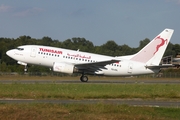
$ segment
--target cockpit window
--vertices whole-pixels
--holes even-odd
[[[16,48],[16,49],[21,51],[25,49],[23,48]]]

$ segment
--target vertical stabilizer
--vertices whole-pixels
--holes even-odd
[[[166,29],[163,31],[157,36],[148,44],[136,54],[131,58],[131,60],[140,62],[145,63],[147,64],[145,65],[159,65],[160,62],[167,47],[172,35],[174,31],[175,30],[170,29]]]

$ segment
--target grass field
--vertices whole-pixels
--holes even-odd
[[[125,120],[179,120],[180,116],[180,109],[178,108],[162,108],[142,107],[136,107],[124,105],[114,105],[104,104],[98,103],[100,104],[70,104],[66,105],[60,104],[0,104],[0,119],[3,120],[54,120],[58,119],[63,120],[63,119],[74,120],[118,120],[120,119]]]
[[[153,99],[160,98],[167,99],[179,99],[180,97],[180,85],[178,84],[89,84],[73,84],[69,83],[63,84],[55,84],[57,83],[51,84],[41,84],[35,83],[37,84],[24,84],[15,83],[11,84],[0,84],[0,98],[13,98],[34,99],[105,99],[110,98],[114,99],[119,98],[123,99],[128,98],[132,98]]]
[[[89,83],[75,84],[67,83],[61,84],[57,84],[53,81],[59,80],[59,77],[55,77],[47,76],[46,78],[42,77],[16,76],[18,77],[13,77],[13,80],[41,80],[45,79],[52,80],[52,84],[39,84],[38,82],[34,84],[23,84],[15,82],[11,84],[0,84],[0,99],[10,98],[15,99],[55,99],[59,100],[66,99],[118,99],[116,98],[125,99],[132,99],[136,98],[147,99],[175,100],[176,101],[180,99],[180,84],[117,84],[93,84]],[[123,105],[109,104],[102,103],[92,104],[58,104],[42,103],[16,104],[0,103],[0,119],[5,120],[19,119],[24,120],[28,120],[35,119],[42,120],[63,119],[80,120],[84,119],[88,120],[92,119],[99,120],[120,119],[127,120],[131,119],[140,120],[148,120],[146,119],[155,120],[175,120],[180,118],[180,108],[168,108],[158,107],[160,108],[152,107],[143,107]],[[3,80],[12,80],[12,76],[2,76],[0,79]],[[76,80],[80,77],[67,77],[60,79],[67,80]],[[110,79],[105,77],[100,79],[104,80]],[[114,79],[120,79],[118,78],[111,78]],[[94,79],[98,79],[95,76]],[[135,80],[138,78],[134,78]]]

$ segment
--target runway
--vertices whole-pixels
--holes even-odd
[[[86,83],[87,82],[82,82],[79,80],[0,80],[0,83],[3,84],[11,84],[15,83],[26,84],[38,84],[36,83],[43,84],[49,84],[53,83],[58,84],[68,83],[75,84],[83,84],[81,83],[90,84],[88,83],[95,84],[180,84],[180,79],[178,80],[153,80],[155,79],[151,80],[152,79],[148,80],[137,80],[131,79],[127,79],[125,80],[90,80]]]
[[[25,99],[0,99],[0,103],[16,104],[33,103],[42,103],[59,104],[102,104],[100,103],[104,104],[108,104],[123,105],[140,106],[157,107],[172,107],[179,108],[180,106],[180,101],[166,101],[150,100],[134,99],[93,99],[77,100],[41,100]]]

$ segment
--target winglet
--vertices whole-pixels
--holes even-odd
[[[147,64],[145,65],[159,65],[159,64],[166,49],[173,33],[175,31],[172,29],[165,29],[148,44],[136,54],[131,58],[131,60],[140,62],[145,63]]]

